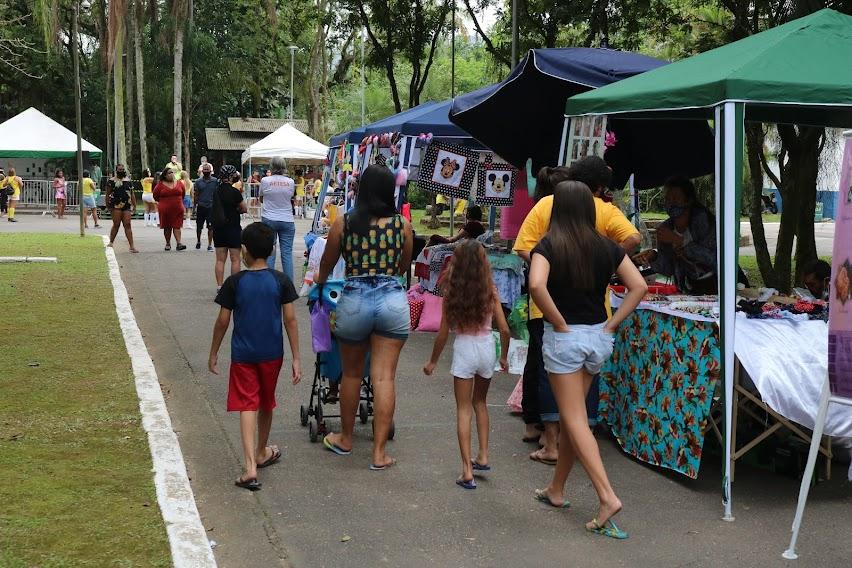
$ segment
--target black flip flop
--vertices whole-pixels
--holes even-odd
[[[523,437],[522,440],[525,443],[535,443],[539,442],[541,436],[539,433],[538,435],[526,437]]]
[[[272,465],[278,461],[282,455],[281,451],[277,448],[272,448],[273,452],[271,457],[267,460],[261,463],[257,464],[256,468],[265,468]]]
[[[257,491],[261,489],[262,485],[256,478],[251,479],[247,480],[239,479],[235,481],[235,486],[242,488],[252,491]]]

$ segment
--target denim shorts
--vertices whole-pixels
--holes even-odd
[[[404,289],[396,277],[386,276],[368,276],[346,278],[342,293],[337,303],[334,334],[339,340],[346,343],[361,343],[368,340],[371,335],[375,334],[393,339],[407,340],[409,334],[410,322],[410,315],[407,297]]]
[[[610,358],[613,352],[614,336],[604,331],[606,322],[593,325],[569,325],[569,331],[564,333],[556,333],[550,324],[545,323],[543,343],[543,354],[545,366],[548,373],[555,374],[565,374],[574,373],[583,368],[591,375],[595,375],[599,373],[602,367]]]
[[[94,196],[83,196],[83,204],[84,208],[91,209],[92,209],[96,208],[96,204]]]
[[[188,209],[192,208],[193,204],[192,198],[188,196],[184,196],[183,202],[184,208]]]

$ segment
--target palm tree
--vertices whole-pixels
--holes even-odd
[[[142,168],[150,168],[147,149],[147,130],[144,97],[144,63],[141,44],[141,34],[144,28],[144,22],[145,8],[143,0],[135,0],[133,5],[130,9],[130,26],[134,44],[136,85],[137,97],[137,110],[139,126],[139,134],[140,156]]]
[[[127,5],[126,0],[111,0],[109,4],[109,41],[107,53],[107,57],[113,68],[114,117],[116,130],[115,143],[117,151],[117,163],[127,164],[127,149],[125,127],[124,94],[124,63],[123,58],[125,38],[125,19],[127,15]]]
[[[173,127],[174,152],[181,160],[182,152],[182,134],[183,70],[184,35],[188,10],[188,0],[172,0],[172,19],[175,27],[174,50]]]

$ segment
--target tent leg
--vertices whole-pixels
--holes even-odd
[[[565,165],[566,151],[566,141],[568,129],[570,122],[569,118],[565,117],[563,123],[563,127],[561,141],[559,151],[558,165]]]
[[[806,467],[801,484],[797,507],[792,527],[792,534],[788,549],[782,554],[783,558],[790,560],[798,559],[798,555],[795,551],[804,511],[807,501],[811,482],[815,467],[815,463],[818,456],[830,398],[829,383],[828,376],[826,376],[820,398],[820,403],[812,438]]]
[[[723,486],[724,521],[733,522],[731,486],[732,482],[732,441],[734,390],[734,353],[736,274],[738,245],[737,228],[743,164],[744,104],[727,102],[716,107],[715,117],[716,151],[716,200],[718,212],[717,219],[717,245],[719,269],[720,327],[721,368],[725,392],[725,450]]]

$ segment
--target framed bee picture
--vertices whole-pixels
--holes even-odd
[[[468,199],[472,190],[474,178],[476,174],[478,157],[476,152],[463,147],[445,144],[437,141],[431,143],[425,150],[419,173],[418,186],[423,190],[460,199]]]
[[[500,206],[512,206],[517,175],[517,169],[506,163],[486,162],[479,165],[476,199],[477,204]]]

